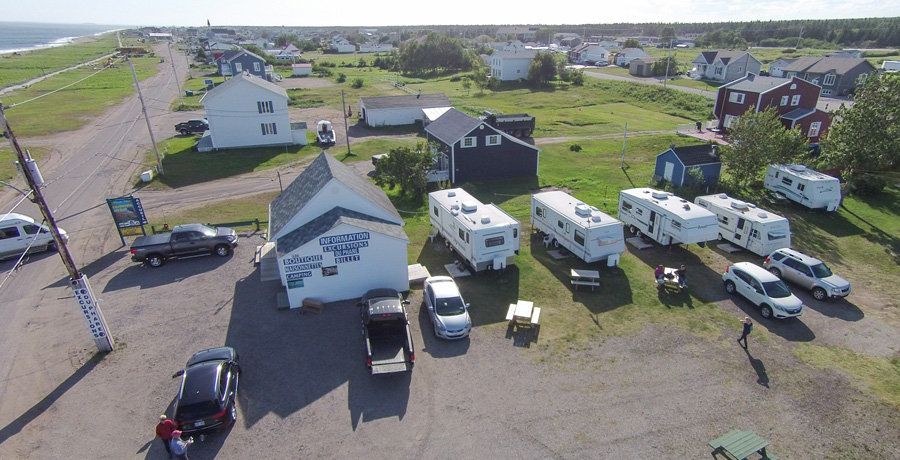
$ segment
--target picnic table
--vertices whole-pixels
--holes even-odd
[[[766,449],[769,443],[752,431],[744,431],[735,429],[724,435],[708,443],[713,449],[712,454],[713,458],[718,458],[718,454],[737,460],[745,460],[749,456],[755,453],[759,453],[762,460],[778,460],[775,456],[767,453]]]
[[[539,324],[539,319],[541,311],[540,307],[534,307],[533,302],[529,301],[519,300],[516,304],[510,304],[506,319],[513,325],[533,327],[537,327]]]
[[[682,287],[680,278],[677,273],[677,269],[672,267],[664,267],[664,280],[663,287],[667,288],[671,287],[675,289],[680,292],[682,289],[687,287],[686,285]]]
[[[600,286],[599,282],[600,276],[599,271],[593,270],[571,269],[570,274],[571,279],[571,284],[575,286],[577,291],[579,285],[590,286],[592,291],[596,287]]]

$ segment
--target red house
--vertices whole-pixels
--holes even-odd
[[[808,138],[810,143],[818,143],[821,135],[827,130],[831,123],[830,114],[816,108],[821,87],[797,77],[788,79],[747,74],[747,76],[719,87],[713,114],[718,118],[718,129],[728,128],[753,105],[757,112],[770,107],[775,107],[786,129],[797,127]]]

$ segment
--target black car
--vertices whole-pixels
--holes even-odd
[[[185,435],[202,434],[231,426],[236,419],[236,400],[239,377],[241,371],[238,361],[238,355],[232,347],[218,347],[197,352],[188,361],[184,370],[177,373],[172,377],[182,376],[181,386],[175,402],[173,420]]]
[[[188,121],[176,124],[174,129],[181,134],[184,135],[199,133],[202,133],[209,129],[209,125],[207,119],[192,119]]]

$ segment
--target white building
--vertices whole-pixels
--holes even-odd
[[[366,180],[344,164],[323,152],[269,205],[269,241],[274,243],[281,281],[287,292],[290,308],[300,307],[306,298],[327,302],[356,298],[373,288],[392,288],[402,292],[409,289],[407,266],[407,247],[409,240],[403,229],[403,220],[384,192]]]
[[[391,52],[393,48],[392,44],[388,43],[379,44],[377,43],[368,43],[364,45],[360,45],[359,53]]]
[[[519,51],[495,51],[491,56],[491,76],[502,81],[514,81],[520,79],[527,79],[527,73],[533,59],[537,54],[537,51],[529,50],[523,50]]]
[[[356,51],[356,47],[345,39],[339,37],[332,40],[332,48],[338,53],[353,53]]]
[[[284,89],[272,83],[244,72],[238,74],[206,93],[199,102],[204,105],[210,128],[203,136],[198,144],[198,151],[207,151],[221,149],[294,144],[306,145],[306,128],[290,122],[288,111],[288,96]]]
[[[292,66],[293,76],[300,76],[311,75],[312,71],[312,65],[309,63],[293,63]]]
[[[431,108],[443,108],[452,106],[446,95],[442,93],[434,94],[404,95],[398,96],[364,97],[359,99],[360,115],[366,125],[371,127],[408,125],[423,121],[425,116],[423,110]]]

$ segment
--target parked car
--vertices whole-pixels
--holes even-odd
[[[428,277],[424,282],[424,296],[429,316],[433,324],[435,336],[446,339],[460,339],[468,336],[471,330],[472,322],[468,312],[469,304],[465,303],[454,280],[447,276]]]
[[[175,125],[175,130],[183,135],[202,133],[209,129],[208,119],[202,118],[204,119],[192,119],[186,122],[182,122]]]
[[[765,318],[769,318],[773,316],[777,318],[784,318],[800,316],[803,312],[804,306],[801,300],[792,294],[783,281],[765,269],[755,264],[747,262],[739,262],[727,267],[723,275],[723,280],[726,290],[730,294],[738,293],[760,308],[761,315]]]
[[[173,420],[185,435],[203,434],[231,426],[236,420],[236,401],[240,372],[239,359],[235,350],[230,347],[218,347],[197,352],[188,361],[184,370],[177,373],[172,378],[182,376],[181,386],[175,400]]]
[[[199,223],[174,226],[171,232],[154,235],[141,236],[135,239],[130,250],[132,262],[146,262],[152,267],[160,267],[167,258],[180,257],[190,257],[202,255],[213,254],[223,257],[230,255],[234,248],[238,246],[238,239],[235,230],[225,227],[210,227]]]
[[[380,288],[367,291],[360,300],[359,304],[362,323],[362,330],[366,347],[366,367],[372,375],[411,371],[415,363],[415,350],[410,330],[407,312],[405,306],[410,302],[404,299],[396,290],[389,288]]]
[[[835,274],[820,260],[789,248],[774,250],[766,259],[763,265],[775,276],[794,283],[810,291],[816,300],[825,300],[829,298],[846,297],[851,292],[851,285],[847,280]]]
[[[26,250],[30,253],[56,250],[56,243],[47,226],[41,224],[31,217],[14,213],[0,214],[0,260],[10,258],[19,258]],[[65,230],[59,229],[60,235],[65,242],[69,239]]]

